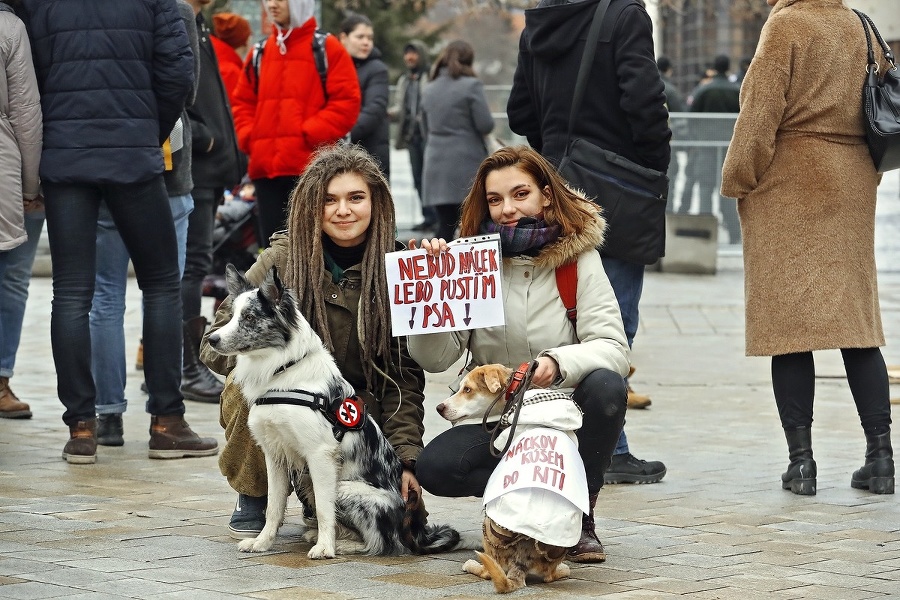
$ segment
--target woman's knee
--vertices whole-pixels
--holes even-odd
[[[627,391],[624,379],[620,374],[608,369],[596,369],[583,378],[573,394],[573,399],[586,413],[590,412],[606,418],[613,418],[625,412],[627,397]]]

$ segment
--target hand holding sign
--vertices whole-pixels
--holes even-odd
[[[499,236],[495,234],[455,240],[448,244],[444,239],[423,240],[418,250],[414,239],[410,241],[411,250],[385,254],[387,282],[391,300],[392,332],[395,336],[479,328],[504,324]]]

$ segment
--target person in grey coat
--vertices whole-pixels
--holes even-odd
[[[5,75],[0,91],[0,120],[4,125],[0,130],[0,180],[3,184],[4,193],[0,199],[0,270],[5,264],[6,253],[26,241],[23,200],[32,201],[39,195],[39,182],[38,169],[40,161],[42,136],[42,124],[40,100],[30,47],[24,25],[7,3],[0,3],[0,56],[3,60]]]
[[[457,39],[446,46],[433,66],[431,80],[423,92],[422,107],[426,138],[423,174],[423,205],[435,207],[439,221],[435,236],[449,240],[454,238],[460,204],[467,194],[473,178],[479,166],[488,153],[483,138],[494,129],[494,121],[485,96],[483,85],[473,71],[474,50],[468,42]]]
[[[0,180],[4,194],[0,196],[0,418],[26,419],[32,416],[29,405],[18,398],[9,387],[19,343],[33,259],[43,222],[38,173],[42,144],[42,111],[30,46],[24,24],[14,13],[11,1],[0,3],[0,57],[5,68],[0,89]]]

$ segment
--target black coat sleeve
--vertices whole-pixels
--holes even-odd
[[[530,89],[529,83],[533,81],[532,68],[532,58],[527,48],[526,33],[524,30],[520,37],[518,59],[512,87],[507,105],[507,114],[511,131],[527,138],[530,145],[540,153],[542,147],[541,126],[541,120],[534,103],[534,90]]]
[[[619,102],[632,130],[634,148],[642,163],[666,173],[669,164],[671,131],[668,124],[669,117],[665,102],[664,84],[656,66],[653,44],[651,21],[646,12],[635,5],[625,9],[617,23],[613,46],[616,50],[616,74],[621,93]]]
[[[370,66],[371,71],[364,81],[360,81],[363,103],[356,123],[351,131],[351,140],[356,141],[366,138],[375,132],[387,118],[387,110],[389,98],[389,83],[387,67],[383,63],[379,62]]]
[[[160,145],[166,140],[185,105],[186,100],[194,82],[194,58],[186,29],[175,3],[160,0],[155,3],[155,16],[153,71],[153,91],[156,98],[160,131],[159,133]]]

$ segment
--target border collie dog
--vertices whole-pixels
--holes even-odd
[[[240,386],[249,408],[248,427],[265,454],[268,482],[266,525],[257,537],[239,542],[241,552],[269,551],[284,516],[292,472],[308,471],[303,489],[297,490],[298,496],[315,512],[318,530],[309,530],[307,540],[316,542],[307,555],[313,559],[334,557],[336,553],[395,554],[423,554],[451,550],[460,542],[460,533],[448,526],[425,525],[422,511],[409,510],[400,493],[402,463],[350,385],[342,376],[331,354],[300,312],[291,290],[284,287],[273,266],[260,288],[253,287],[230,263],[226,269],[226,278],[233,303],[233,318],[207,339],[218,353],[237,356],[233,379]]]

